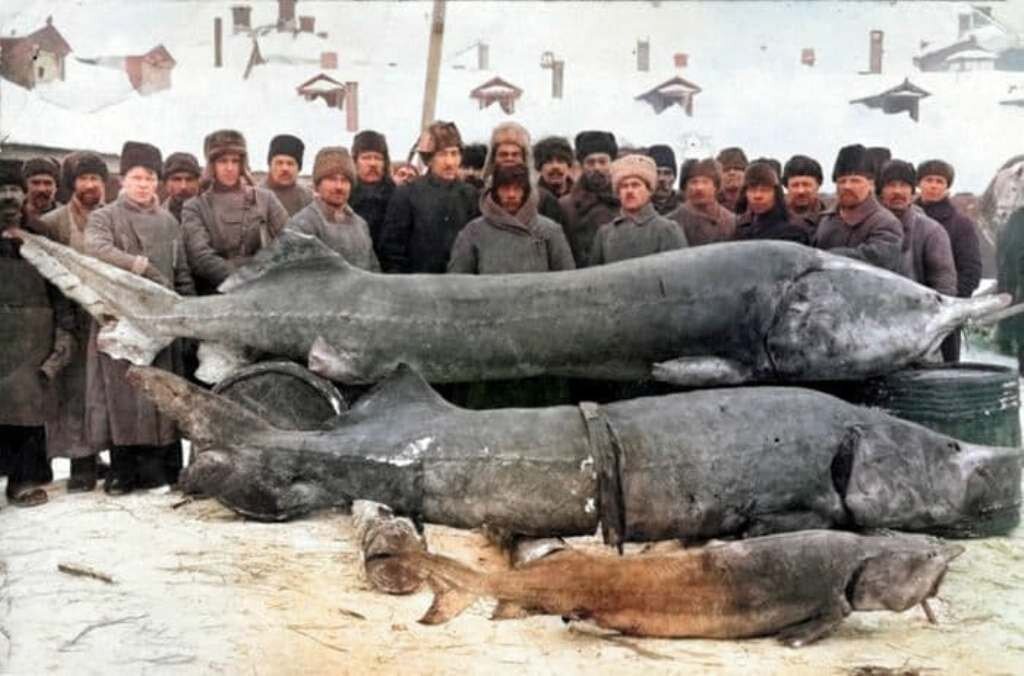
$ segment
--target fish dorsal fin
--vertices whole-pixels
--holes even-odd
[[[402,363],[394,371],[357,402],[349,413],[354,416],[364,417],[384,414],[395,409],[415,405],[421,405],[438,411],[455,407],[440,396],[412,366]]]
[[[262,277],[274,270],[300,265],[308,266],[313,260],[330,264],[340,271],[345,271],[352,268],[341,255],[331,249],[318,238],[289,230],[283,230],[273,242],[258,253],[249,262],[227,278],[217,289],[222,293],[226,293]]]

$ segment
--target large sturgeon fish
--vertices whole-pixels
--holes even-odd
[[[859,379],[891,372],[921,359],[955,327],[1007,307],[1008,294],[965,299],[946,296],[879,268],[796,244],[770,241],[721,244],[677,251],[571,272],[490,276],[434,275],[381,275],[360,271],[315,239],[287,231],[221,286],[222,295],[186,299],[156,284],[45,239],[27,234],[21,253],[52,282],[106,324],[99,347],[113,356],[146,365],[175,337],[193,337],[219,345],[219,352],[201,347],[201,378],[213,383],[241,364],[245,349],[307,361],[311,370],[346,385],[379,382],[401,362],[413,366],[431,383],[460,382],[551,375],[618,380],[658,379],[682,386]],[[234,360],[214,360],[206,355],[234,355]]]
[[[1009,529],[1018,522],[1021,497],[1021,450],[968,444],[872,409],[858,407],[816,391],[784,387],[734,388],[648,397],[609,404],[472,411],[445,402],[417,373],[403,366],[322,431],[279,431],[236,403],[153,367],[132,367],[128,376],[161,410],[175,418],[201,451],[182,477],[183,487],[210,495],[240,514],[263,520],[290,520],[317,508],[347,506],[356,498],[384,503],[400,514],[442,525],[467,528],[487,526],[516,535],[539,537],[593,534],[600,523],[608,542],[706,538],[821,528],[885,528],[963,535]]]

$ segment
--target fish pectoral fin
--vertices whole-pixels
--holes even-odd
[[[199,344],[198,352],[199,366],[195,372],[196,378],[210,385],[215,385],[232,373],[254,362],[251,354],[243,347],[225,343],[204,341]]]
[[[825,613],[805,621],[788,627],[779,632],[777,638],[780,643],[792,648],[804,647],[829,635],[837,628],[844,618],[842,611]]]
[[[526,607],[514,602],[501,599],[495,608],[491,616],[491,620],[502,620],[523,619],[528,617],[532,614]]]
[[[453,587],[444,589],[435,589],[435,596],[431,606],[419,621],[420,624],[429,625],[442,624],[459,615],[475,601],[477,597],[474,593]]]
[[[685,357],[656,363],[652,366],[652,376],[655,380],[682,387],[704,387],[743,384],[755,379],[751,369],[736,361],[717,357]]]
[[[311,346],[307,356],[308,369],[315,374],[348,385],[366,384],[374,382],[373,374],[366,373],[366,368],[360,362],[360,356],[356,353],[334,347],[322,336],[317,336]]]

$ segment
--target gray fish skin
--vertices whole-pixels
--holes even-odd
[[[45,239],[28,237],[23,254],[69,296],[86,292],[100,299],[98,317],[125,321],[133,330],[108,328],[101,337],[101,349],[139,364],[176,335],[308,361],[312,371],[346,384],[377,383],[401,363],[412,365],[430,382],[465,382],[535,376],[540,374],[620,380],[658,379],[684,386],[859,379],[896,370],[921,359],[955,327],[1007,307],[1009,295],[964,299],[942,296],[907,279],[868,265],[788,242],[729,243],[676,251],[578,271],[494,276],[432,275],[379,275],[357,270],[315,239],[287,232],[220,287],[223,295],[186,299]]]
[[[600,451],[592,449],[581,411],[574,407],[469,411],[444,402],[413,370],[402,367],[322,432],[279,431],[235,404],[161,370],[137,366],[128,375],[163,411],[174,417],[201,451],[182,479],[186,488],[214,496],[231,509],[256,519],[283,520],[362,498],[387,504],[398,513],[451,527],[490,527],[532,537],[593,534],[601,518],[622,518],[622,539],[642,541],[678,538],[691,540],[820,528],[896,528],[904,530],[964,534],[980,521],[997,517],[1017,521],[1021,499],[1021,450],[966,444],[920,426],[813,391],[796,388],[732,388],[630,400],[601,407],[621,447],[617,476],[621,486],[621,509],[602,515],[598,478]]]

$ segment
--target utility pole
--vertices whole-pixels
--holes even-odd
[[[441,54],[444,30],[445,0],[434,0],[433,7],[425,88],[423,105],[421,129],[425,129],[434,121],[441,59]]]

